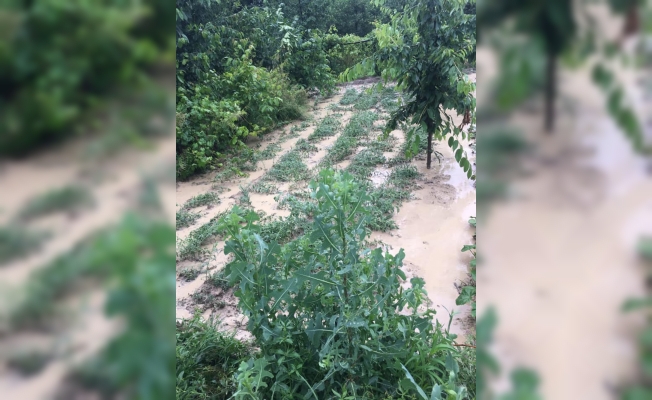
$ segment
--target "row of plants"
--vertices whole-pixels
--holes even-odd
[[[316,91],[327,96],[335,89],[336,74],[369,56],[373,50],[373,43],[366,43],[363,38],[351,34],[339,36],[334,28],[327,32],[306,28],[295,17],[292,21],[284,15],[285,8],[281,5],[272,8],[213,0],[199,1],[182,0],[177,3],[177,177],[183,179],[222,166],[225,155],[243,147],[247,138],[261,135],[287,122],[301,118],[305,111],[307,98]]]
[[[269,238],[255,211],[237,209],[219,219],[218,228],[227,238],[224,252],[233,257],[224,272],[238,299],[238,306],[248,319],[247,329],[253,336],[253,343],[243,343],[224,333],[212,322],[201,322],[198,316],[177,325],[177,398],[298,398],[333,399],[356,398],[449,399],[475,398],[475,353],[454,343],[456,337],[434,319],[435,311],[426,307],[427,297],[422,278],[412,278],[408,287],[403,284],[406,278],[402,269],[403,251],[394,254],[368,247],[367,238],[374,200],[351,174],[327,169],[310,186],[311,212],[313,216],[302,234],[281,244]]]

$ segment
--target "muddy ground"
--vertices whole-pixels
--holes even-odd
[[[432,169],[428,170],[423,156],[411,161],[421,174],[413,199],[405,202],[393,218],[399,228],[388,232],[372,232],[371,239],[390,247],[392,254],[404,248],[406,253],[404,269],[409,276],[424,277],[430,299],[440,321],[447,325],[450,311],[456,313],[450,330],[465,337],[474,328],[469,322],[470,306],[455,306],[458,291],[457,286],[468,279],[470,254],[459,252],[464,245],[472,243],[473,230],[468,223],[470,217],[475,216],[475,187],[457,164],[450,149],[444,144],[437,143],[434,149],[442,154],[441,163],[434,159]],[[309,136],[324,117],[336,113],[342,114],[340,120],[342,124],[336,135],[316,143],[318,150],[304,161],[314,171],[319,169],[320,162],[341,133],[343,128],[353,115],[353,111],[334,110],[347,89],[362,90],[371,86],[374,82],[358,81],[341,87],[334,96],[317,102],[306,117],[310,125],[296,136],[280,143],[281,150],[273,160],[261,161],[257,169],[244,178],[231,182],[215,184],[213,172],[186,182],[177,182],[177,212],[190,199],[202,193],[217,192],[222,200],[219,204],[194,208],[192,212],[199,212],[202,216],[192,225],[177,231],[177,248],[191,232],[237,203],[241,193],[240,188],[260,180],[281,156],[291,150],[298,141]],[[196,268],[201,271],[195,280],[187,281],[183,278],[177,277],[177,318],[189,318],[197,308],[203,311],[204,319],[215,315],[225,330],[236,330],[236,337],[247,338],[244,317],[238,312],[232,291],[213,288],[205,283],[209,276],[222,268],[228,260],[222,252],[224,243],[218,240],[203,246],[211,252],[207,260],[199,261],[177,261],[177,272]],[[280,193],[270,194],[249,193],[253,209],[284,218],[290,211],[278,209],[275,197],[306,188],[307,182],[294,183],[275,183]],[[249,144],[262,150],[279,140],[302,122],[298,121],[273,132]],[[379,166],[370,179],[377,186],[382,184],[392,170],[386,166]],[[405,133],[397,129],[391,133],[398,141],[394,151],[385,153],[387,160],[396,155]],[[217,307],[207,307],[196,300],[212,294],[211,301],[219,303]],[[352,155],[334,166],[344,169],[351,162]],[[380,128],[387,114],[379,110],[382,118],[374,124]],[[475,152],[468,148],[469,156],[475,161]],[[470,78],[475,81],[475,73]]]

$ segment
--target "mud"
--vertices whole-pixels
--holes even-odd
[[[394,253],[403,247],[407,253],[405,269],[409,276],[420,276],[424,278],[429,295],[440,322],[447,326],[450,312],[456,312],[451,331],[464,336],[470,327],[465,324],[470,307],[459,307],[454,304],[458,294],[456,285],[468,278],[469,255],[460,252],[462,246],[471,243],[473,233],[468,223],[469,217],[475,216],[475,190],[455,161],[451,150],[443,142],[434,148],[443,154],[441,165],[434,161],[432,170],[425,169],[425,160],[416,160],[412,162],[425,177],[418,184],[422,187],[414,193],[415,199],[405,203],[394,217],[399,229],[388,233],[374,233],[371,239],[377,239],[392,247]],[[182,239],[220,212],[232,206],[240,194],[239,186],[246,186],[262,176],[274,162],[291,149],[298,140],[307,138],[314,130],[317,123],[325,116],[334,113],[341,114],[342,129],[355,112],[349,111],[330,111],[331,105],[337,104],[348,87],[365,88],[374,83],[365,81],[341,86],[337,95],[320,102],[307,119],[313,121],[311,126],[299,133],[299,137],[284,141],[281,152],[273,159],[260,164],[259,169],[240,181],[223,183],[220,188],[225,191],[220,205],[209,210],[200,210],[206,214],[191,227],[178,231],[178,239]],[[215,293],[220,300],[228,304],[223,308],[204,311],[204,317],[215,316],[223,321],[223,326],[235,329],[240,337],[247,337],[241,316],[234,307],[235,301],[231,293]],[[191,296],[199,290],[206,291],[205,276],[201,275],[193,282],[177,282],[177,318],[189,318],[197,304],[193,303]],[[287,210],[277,210],[273,195],[261,195],[249,193],[253,208],[266,214],[287,215]],[[186,200],[200,193],[196,182],[213,180],[209,174],[188,182],[180,182],[177,186],[177,207],[181,206]],[[309,168],[316,170],[330,147],[337,139],[336,135],[316,143],[318,151],[309,155],[305,161]],[[296,122],[269,134],[269,138],[257,139],[249,144],[263,149],[300,122]],[[390,170],[380,166],[370,179],[378,186],[386,180]],[[209,260],[211,270],[221,269],[226,261]],[[280,197],[297,186],[279,185]],[[177,270],[193,265],[200,265],[200,262],[178,262]],[[390,133],[398,139],[397,150],[403,139],[403,132],[398,130]],[[350,157],[335,165],[336,168],[344,168],[352,161]],[[219,242],[205,248],[220,248],[224,245]],[[384,153],[389,158],[395,155],[395,151]],[[200,188],[208,188],[209,184],[203,183]],[[475,73],[470,77],[475,80]]]

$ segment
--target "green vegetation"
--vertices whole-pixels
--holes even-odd
[[[217,193],[211,192],[206,192],[193,197],[184,203],[182,209],[186,210],[199,207],[204,206],[219,204],[220,200]]]
[[[458,298],[456,300],[456,305],[462,305],[471,303],[472,307],[471,314],[474,319],[476,318],[476,244],[462,246],[461,252],[470,252],[473,257],[470,263],[470,279],[468,283],[461,288]],[[476,219],[474,217],[469,220],[470,225],[475,228],[476,226]],[[474,236],[474,242],[475,240],[475,234]]]
[[[181,400],[208,399],[229,399],[238,387],[234,377],[241,361],[251,356],[253,352],[246,344],[219,330],[219,325],[217,321],[202,322],[200,314],[196,314],[193,319],[177,322],[176,331],[176,374],[177,378],[176,393],[176,399]]]
[[[77,186],[66,186],[43,194],[27,202],[19,213],[19,218],[23,220],[29,220],[34,219],[55,213],[64,212],[70,212],[78,209],[84,206],[88,206],[93,204],[93,199],[91,193],[85,188]]]
[[[340,119],[342,114],[333,114],[325,117],[319,124],[315,129],[313,133],[307,139],[312,142],[321,140],[327,137],[334,136],[341,125]]]
[[[39,250],[44,240],[48,238],[49,234],[42,232],[32,232],[23,226],[17,225],[11,225],[0,227],[0,265],[25,257]]]
[[[466,396],[465,382],[457,382],[462,356],[442,326],[434,322],[434,311],[419,308],[427,298],[421,278],[413,278],[409,289],[401,290],[403,250],[395,256],[380,250],[365,251],[363,246],[367,231],[365,227],[369,213],[365,204],[372,199],[354,181],[351,175],[326,170],[321,173],[319,180],[311,183],[311,191],[316,200],[314,220],[306,233],[283,246],[263,240],[257,214],[236,212],[224,217],[219,224],[229,235],[224,253],[236,256],[226,270],[230,283],[236,285],[240,308],[248,318],[248,328],[261,352],[240,363],[238,370],[236,398],[271,398],[271,392],[282,398],[293,397],[297,394],[314,398],[335,398],[352,395],[368,398],[410,398],[424,392],[453,391],[460,399]],[[269,298],[267,302],[259,303],[260,298]],[[398,313],[406,307],[410,313]]]
[[[371,19],[348,26],[349,21],[380,14],[377,8],[365,2],[356,0],[329,2],[319,5],[315,2],[296,5],[273,1],[263,4],[256,1],[234,2],[184,0],[177,3],[177,176],[181,179],[218,167],[224,156],[242,147],[247,137],[263,135],[275,127],[303,116],[309,93],[316,90],[328,96],[334,90],[335,76],[371,54],[376,44],[357,35],[363,30],[365,36],[371,29]],[[333,22],[338,28],[322,24],[347,9],[355,12],[342,21]],[[341,26],[346,26],[341,35],[337,33]],[[318,12],[306,20],[307,14]]]
[[[266,180],[274,180],[280,182],[289,182],[306,180],[310,178],[311,174],[307,166],[303,161],[303,153],[295,149],[282,156],[277,163],[273,165],[263,178]]]
[[[182,209],[176,213],[176,229],[178,230],[189,226],[195,223],[197,219],[201,218],[201,214],[192,212]]]
[[[475,87],[463,71],[469,55],[475,51],[475,14],[465,14],[466,2],[458,1],[432,2],[417,0],[408,0],[402,12],[395,13],[390,9],[383,9],[391,19],[391,23],[378,25],[373,33],[380,47],[372,56],[341,74],[342,80],[351,80],[379,70],[385,80],[395,80],[398,86],[405,94],[405,102],[393,112],[386,126],[386,132],[395,129],[399,123],[410,121],[415,127],[407,132],[407,158],[417,152],[419,145],[416,126],[427,133],[427,168],[431,169],[432,139],[445,140],[455,153],[456,160],[470,178],[474,177],[472,167],[458,139],[467,137],[461,126],[475,123],[475,98],[473,94]],[[369,93],[359,104],[358,108],[371,107],[379,100],[376,93]],[[440,111],[453,110],[464,117],[461,125],[455,127],[451,117]],[[387,0],[377,0],[376,4],[385,5]]]
[[[152,108],[151,96],[159,92],[148,75],[153,66],[170,65],[173,45],[171,30],[174,25],[174,12],[161,0],[132,1],[110,0],[98,2],[48,0],[35,2],[5,2],[0,19],[0,24],[3,28],[3,43],[0,58],[0,86],[3,94],[0,99],[0,156],[23,156],[54,143],[80,135],[87,136],[101,126],[103,139],[121,144],[142,142],[148,135],[147,130],[134,130],[132,126],[147,124],[144,120],[163,111],[158,105]],[[115,113],[116,107],[125,118],[116,124],[104,115]],[[133,105],[138,105],[138,115],[133,115]]]

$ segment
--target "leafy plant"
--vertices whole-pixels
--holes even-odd
[[[184,203],[182,209],[186,210],[203,206],[219,204],[220,200],[218,194],[213,192],[206,192],[193,197]]]
[[[48,238],[50,234],[43,232],[33,232],[20,225],[11,225],[9,226],[0,227],[0,265],[8,263],[17,259],[22,258],[40,249],[44,240]]]
[[[178,230],[189,226],[195,223],[197,219],[202,215],[197,213],[190,212],[184,209],[182,209],[176,213],[176,229]]]
[[[176,374],[177,378],[176,393],[176,398],[180,400],[201,399],[227,399],[235,393],[237,386],[234,377],[240,362],[250,357],[253,352],[246,344],[234,338],[232,334],[226,333],[220,330],[219,322],[215,320],[203,321],[199,312],[191,319],[176,322]]]
[[[91,194],[85,188],[78,186],[66,186],[43,194],[29,201],[19,212],[19,218],[25,220],[33,219],[59,212],[69,212],[84,206],[88,206],[93,204],[93,199]]]
[[[339,114],[333,114],[325,117],[319,124],[311,135],[310,134],[307,140],[311,142],[320,140],[327,137],[334,136],[336,132],[339,128],[341,124],[339,118],[342,116]]]
[[[420,311],[427,298],[422,278],[412,278],[410,288],[402,289],[401,282],[406,279],[401,267],[405,255],[402,250],[396,255],[363,248],[369,212],[364,204],[371,199],[349,174],[325,170],[310,186],[316,205],[314,221],[307,234],[282,246],[262,239],[256,213],[234,213],[221,220],[221,227],[229,234],[224,253],[235,258],[226,268],[230,282],[237,286],[238,305],[248,319],[248,329],[253,335],[261,353],[240,365],[237,376],[238,388],[234,396],[240,398],[340,398],[346,394],[371,398],[420,396],[427,399],[424,393],[456,393],[459,398],[465,398],[466,390],[456,382],[459,352],[452,344],[454,336],[447,334],[435,320],[433,310]]]
[[[308,179],[310,176],[310,171],[304,162],[300,151],[293,150],[281,157],[277,163],[272,166],[263,179],[270,180],[275,180],[281,182],[299,181]]]

